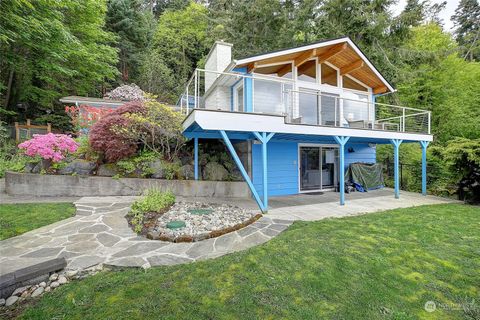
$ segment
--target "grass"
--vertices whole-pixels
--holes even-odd
[[[27,203],[23,204],[0,204],[0,240],[2,240],[22,234],[26,232],[52,223],[73,216],[75,212],[75,208],[73,204],[69,203]]]
[[[270,242],[251,249],[212,260],[177,266],[115,272],[104,272],[81,281],[71,283],[45,296],[23,313],[22,319],[281,319],[480,319],[480,208],[466,205],[448,204],[394,210],[348,218],[296,223]],[[437,302],[437,310],[431,313],[425,311],[424,306],[427,301]]]

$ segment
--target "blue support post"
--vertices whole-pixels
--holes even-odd
[[[400,194],[400,190],[399,171],[399,147],[403,140],[397,139],[392,139],[391,142],[394,146],[394,182],[395,194],[395,198],[398,199]]]
[[[335,141],[339,144],[340,158],[340,175],[339,179],[340,189],[340,205],[344,205],[345,203],[345,145],[348,141],[350,137],[342,136],[334,136]]]
[[[251,180],[235,150],[228,136],[224,130],[220,130],[219,132],[221,135],[231,155],[247,184],[262,212],[266,212],[267,210],[259,196]]]
[[[274,133],[267,134],[266,132],[261,133],[257,132],[253,132],[253,133],[258,140],[262,143],[262,158],[263,180],[263,203],[266,209],[267,211],[268,209],[268,173],[267,144],[272,137],[273,137]]]
[[[253,112],[253,78],[249,77],[245,77],[244,80],[244,99],[245,97],[244,104],[244,108],[245,112]]]
[[[266,209],[267,211],[268,209],[268,177],[267,173],[268,169],[267,160],[267,148],[266,135],[264,132],[262,135],[263,140],[262,141],[262,157],[263,177],[263,202]]]
[[[198,180],[199,171],[198,168],[198,138],[194,138],[194,179],[197,180]]]
[[[420,141],[420,142],[422,149],[422,193],[425,197],[427,194],[427,148],[429,144],[429,142],[427,141]]]

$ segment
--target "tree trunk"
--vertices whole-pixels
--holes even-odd
[[[14,76],[14,68],[12,68],[9,73],[9,77],[8,81],[7,88],[4,105],[5,109],[8,109],[8,106],[12,89],[13,80]]]

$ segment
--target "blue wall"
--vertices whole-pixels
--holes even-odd
[[[299,172],[298,165],[298,143],[294,142],[275,142],[273,141],[268,143],[268,176],[269,196],[297,194],[299,189],[298,186],[298,176]],[[347,168],[353,162],[376,163],[376,150],[363,143],[347,143],[345,150],[345,164]],[[261,144],[252,144],[252,173],[253,183],[258,193],[261,195],[263,191],[262,180],[263,176],[262,163]],[[354,152],[349,153],[348,148],[353,148]]]
[[[376,149],[369,147],[367,143],[347,143],[345,147],[345,166],[347,169],[350,164],[355,162],[372,163],[376,163]],[[354,152],[351,153],[347,151],[349,148],[353,148]]]
[[[298,152],[297,143],[287,142],[272,142],[267,143],[268,167],[268,177],[269,195],[285,195],[298,193]],[[261,144],[252,144],[252,171],[253,183],[260,196],[263,192],[262,179],[263,177]]]

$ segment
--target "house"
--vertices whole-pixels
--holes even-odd
[[[399,198],[399,147],[401,143],[420,143],[423,151],[422,179],[422,191],[426,195],[426,148],[433,138],[430,132],[430,111],[378,103],[376,97],[394,92],[393,88],[350,38],[344,37],[288,49],[261,54],[237,60],[232,59],[232,45],[221,41],[216,42],[207,57],[205,69],[197,69],[188,83],[180,101],[182,110],[188,115],[183,123],[184,135],[195,140],[195,178],[198,179],[198,139],[220,139],[224,141],[262,211],[268,211],[268,197],[334,189],[339,186],[340,204],[344,205],[344,174],[349,165],[355,162],[376,163],[376,144],[390,144],[394,145],[395,197]]]

